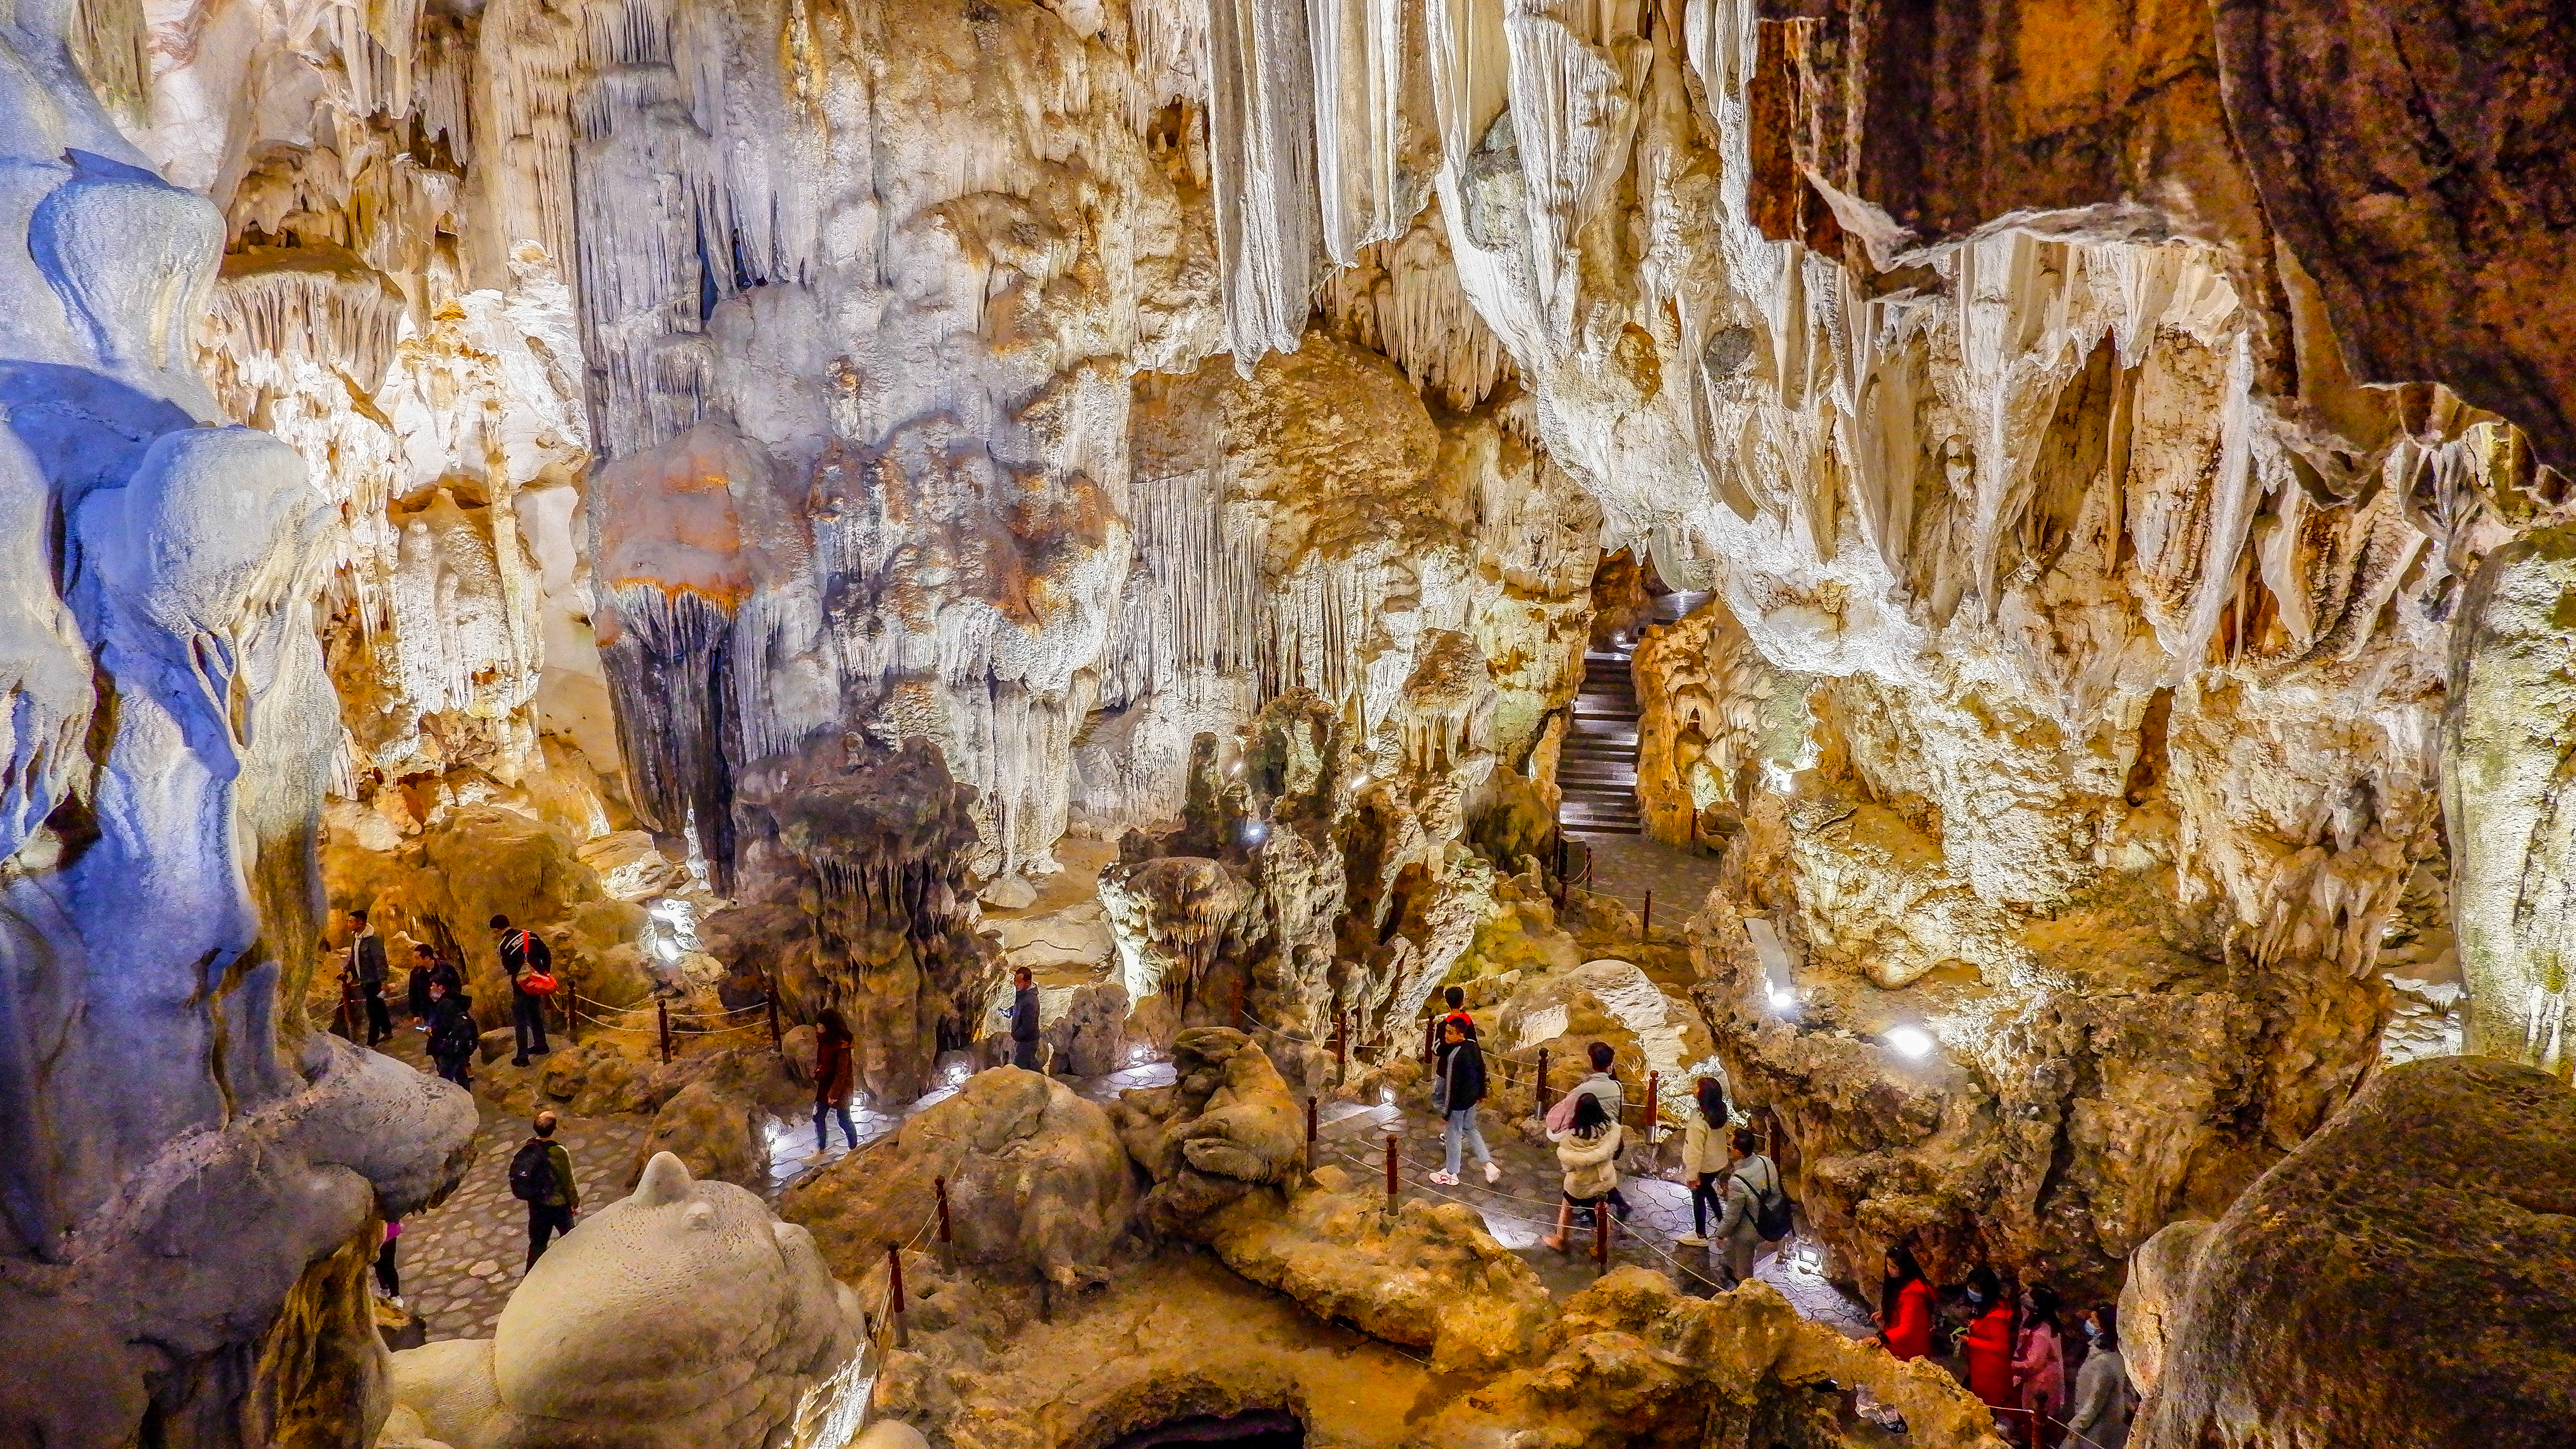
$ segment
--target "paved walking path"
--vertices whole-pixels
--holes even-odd
[[[1697,913],[1718,877],[1720,863],[1715,857],[1671,846],[1641,835],[1597,834],[1577,829],[1568,832],[1587,843],[1593,851],[1593,874],[1585,889],[1620,900],[1631,912],[1642,911],[1648,891],[1654,893],[1653,923],[1659,937],[1677,930],[1688,917]]]
[[[1575,1233],[1579,1255],[1559,1254],[1540,1241],[1553,1232],[1562,1179],[1552,1149],[1527,1144],[1509,1119],[1483,1122],[1482,1134],[1504,1177],[1489,1188],[1469,1155],[1463,1160],[1459,1186],[1433,1185],[1427,1177],[1443,1165],[1442,1124],[1425,1109],[1344,1105],[1325,1110],[1318,1134],[1319,1161],[1339,1164],[1359,1185],[1382,1191],[1387,1133],[1398,1136],[1399,1199],[1454,1200],[1475,1207],[1498,1242],[1532,1264],[1553,1294],[1578,1292],[1599,1276],[1588,1230]],[[1623,1156],[1622,1191],[1634,1213],[1613,1232],[1610,1266],[1639,1265],[1662,1271],[1694,1297],[1721,1291],[1724,1271],[1710,1250],[1684,1247],[1676,1240],[1692,1228],[1689,1189],[1661,1173],[1633,1173],[1639,1154]],[[1825,1278],[1794,1261],[1795,1236],[1758,1255],[1755,1276],[1777,1288],[1802,1315],[1857,1338],[1875,1332],[1866,1308]]]

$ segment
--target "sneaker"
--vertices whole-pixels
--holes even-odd
[[[1675,1240],[1678,1245],[1696,1248],[1704,1248],[1709,1246],[1709,1239],[1696,1233],[1691,1233],[1678,1236]]]
[[[1489,1185],[1498,1183],[1502,1175],[1498,1165],[1488,1160],[1483,1166],[1485,1178]]]
[[[1453,1186],[1459,1184],[1459,1178],[1455,1175],[1445,1171],[1436,1171],[1429,1175],[1429,1181],[1434,1184],[1444,1186]]]

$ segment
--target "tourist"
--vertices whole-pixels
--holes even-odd
[[[2015,1391],[2012,1365],[2013,1351],[2012,1308],[2002,1295],[2000,1282],[1991,1268],[1979,1265],[1967,1277],[1965,1292],[1972,1321],[1962,1341],[1969,1389],[1991,1409],[2000,1411],[2006,1420],[2018,1419],[2019,1397]]]
[[[384,1225],[382,1242],[373,1267],[379,1293],[398,1307],[402,1306],[396,1257],[398,1240],[403,1230],[399,1219],[388,1219]]]
[[[389,967],[382,937],[370,926],[366,909],[350,910],[348,918],[352,927],[351,968],[364,1004],[367,1021],[367,1045],[372,1048],[393,1034],[393,1027],[384,994],[389,978]]]
[[[1677,1239],[1680,1244],[1705,1249],[1711,1240],[1706,1236],[1710,1214],[1721,1210],[1719,1176],[1728,1164],[1727,1133],[1732,1114],[1718,1079],[1702,1075],[1695,1083],[1694,1108],[1687,1117],[1681,1152],[1681,1170],[1691,1191],[1694,1231]]]
[[[428,944],[416,944],[407,980],[409,1013],[415,1022],[415,1030],[426,1032],[428,1026],[430,999],[430,984],[438,964],[434,950]]]
[[[532,1056],[550,1054],[543,1017],[543,997],[554,988],[549,984],[542,990],[530,989],[539,978],[550,982],[551,952],[544,942],[525,929],[513,928],[505,915],[495,914],[489,923],[496,934],[496,946],[504,972],[510,978],[515,1052],[512,1065],[524,1067]]]
[[[1587,1057],[1592,1069],[1589,1075],[1577,1083],[1549,1111],[1545,1124],[1553,1140],[1570,1127],[1577,1097],[1589,1096],[1599,1100],[1606,1115],[1614,1124],[1621,1121],[1624,1109],[1624,1091],[1612,1071],[1616,1053],[1607,1043],[1596,1041],[1587,1046]],[[1606,1196],[1612,1208],[1623,1222],[1630,1218],[1631,1208],[1624,1195],[1615,1188]]]
[[[2059,1300],[2054,1291],[2044,1286],[2032,1286],[2020,1296],[2023,1317],[2012,1368],[2026,1422],[2031,1426],[2036,1449],[2054,1449],[2059,1441],[2066,1401],[2063,1342],[2057,1319]]]
[[[1725,1252],[1730,1288],[1753,1278],[1755,1260],[1762,1241],[1760,1222],[1762,1198],[1783,1191],[1777,1169],[1769,1157],[1758,1152],[1759,1138],[1749,1127],[1738,1127],[1731,1134],[1733,1159],[1723,1181],[1724,1209],[1713,1236],[1715,1244]]]
[[[471,1087],[468,1063],[479,1046],[479,1032],[471,1013],[471,1000],[461,992],[451,992],[444,980],[433,979],[430,986],[431,1004],[429,1018],[428,1051],[439,1076],[461,1087]]]
[[[569,1155],[562,1144],[553,1140],[559,1122],[555,1112],[541,1110],[533,1119],[534,1136],[521,1146],[509,1165],[509,1182],[513,1195],[529,1205],[529,1245],[523,1273],[543,1255],[552,1237],[571,1232],[578,1209],[578,1187]]]
[[[1452,1016],[1442,1024],[1443,1043],[1433,1099],[1444,1118],[1445,1168],[1430,1177],[1433,1184],[1458,1185],[1463,1145],[1471,1147],[1489,1185],[1498,1182],[1501,1174],[1478,1130],[1476,1112],[1489,1087],[1480,1047],[1471,1037],[1463,1016]]]
[[[1013,972],[1015,992],[1010,1015],[1010,1037],[1012,1044],[1012,1066],[1033,1071],[1038,1070],[1038,1049],[1040,1030],[1040,1001],[1031,970],[1022,966]]]
[[[1565,1130],[1549,1132],[1564,1173],[1562,1196],[1555,1234],[1543,1241],[1561,1253],[1570,1251],[1570,1235],[1575,1209],[1582,1208],[1597,1214],[1618,1187],[1617,1155],[1624,1139],[1622,1129],[1604,1107],[1598,1094],[1577,1093],[1578,1100]]]
[[[814,1075],[816,1102],[813,1121],[817,1139],[817,1155],[823,1153],[828,1147],[827,1113],[836,1114],[851,1150],[859,1145],[849,1109],[854,1085],[853,1034],[837,1008],[825,1007],[818,1018]]]
[[[1927,1356],[1932,1339],[1935,1296],[1910,1246],[1900,1242],[1890,1247],[1883,1256],[1884,1273],[1879,1307],[1873,1316],[1880,1329],[1879,1340],[1899,1362]]]
[[[1466,1040],[1473,1041],[1478,1039],[1477,1027],[1464,1007],[1465,993],[1462,987],[1453,985],[1446,988],[1442,997],[1448,1009],[1439,1023],[1439,1030],[1444,1033],[1448,1023],[1455,1022],[1461,1025]],[[1442,1049],[1445,1053],[1445,1037],[1442,1041]]]
[[[2129,1437],[2130,1419],[2129,1391],[2118,1337],[2116,1308],[2105,1303],[2085,1314],[2084,1327],[2092,1346],[2079,1371],[2068,1427],[2090,1449],[2124,1449]]]

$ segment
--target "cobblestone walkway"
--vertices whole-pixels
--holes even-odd
[[[1719,861],[1714,857],[1674,847],[1640,835],[1596,834],[1579,831],[1568,832],[1591,846],[1594,861],[1593,875],[1586,889],[1617,898],[1633,912],[1642,910],[1648,891],[1655,897],[1653,918],[1659,936],[1677,930],[1688,917],[1697,913],[1719,874]]]
[[[1598,1276],[1588,1231],[1576,1231],[1579,1255],[1558,1254],[1540,1240],[1553,1231],[1562,1178],[1552,1150],[1525,1143],[1511,1120],[1482,1122],[1482,1134],[1504,1176],[1489,1188],[1469,1155],[1463,1159],[1459,1186],[1434,1186],[1427,1177],[1444,1163],[1440,1123],[1425,1110],[1345,1105],[1325,1109],[1318,1135],[1319,1161],[1338,1164],[1362,1187],[1383,1191],[1386,1134],[1398,1133],[1399,1198],[1461,1201],[1476,1208],[1499,1243],[1531,1263],[1551,1292],[1561,1296],[1581,1290]],[[1611,1266],[1638,1265],[1662,1271],[1687,1293],[1703,1297],[1719,1290],[1723,1273],[1707,1249],[1687,1248],[1676,1241],[1692,1227],[1689,1189],[1661,1174],[1631,1172],[1639,1157],[1633,1151],[1624,1158],[1622,1189],[1634,1212],[1614,1233]],[[1866,1308],[1829,1280],[1796,1262],[1794,1236],[1758,1255],[1755,1275],[1783,1293],[1802,1315],[1856,1338],[1875,1332]]]

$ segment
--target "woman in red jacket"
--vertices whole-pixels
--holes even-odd
[[[2013,1411],[2003,1417],[2017,1427],[2022,1421],[2020,1396],[2014,1381],[2012,1307],[2002,1294],[2000,1281],[1991,1268],[1981,1266],[1971,1271],[1965,1287],[1973,1319],[1963,1342],[1970,1391],[1991,1408]]]
[[[827,1007],[820,1014],[817,1029],[816,1063],[814,1073],[816,1104],[814,1116],[818,1156],[828,1147],[826,1112],[835,1113],[852,1150],[858,1145],[849,1109],[854,1084],[853,1035],[838,1010]]]
[[[1884,1276],[1880,1309],[1875,1316],[1881,1330],[1880,1340],[1899,1362],[1924,1357],[1930,1352],[1935,1296],[1909,1246],[1899,1242],[1884,1254]]]

